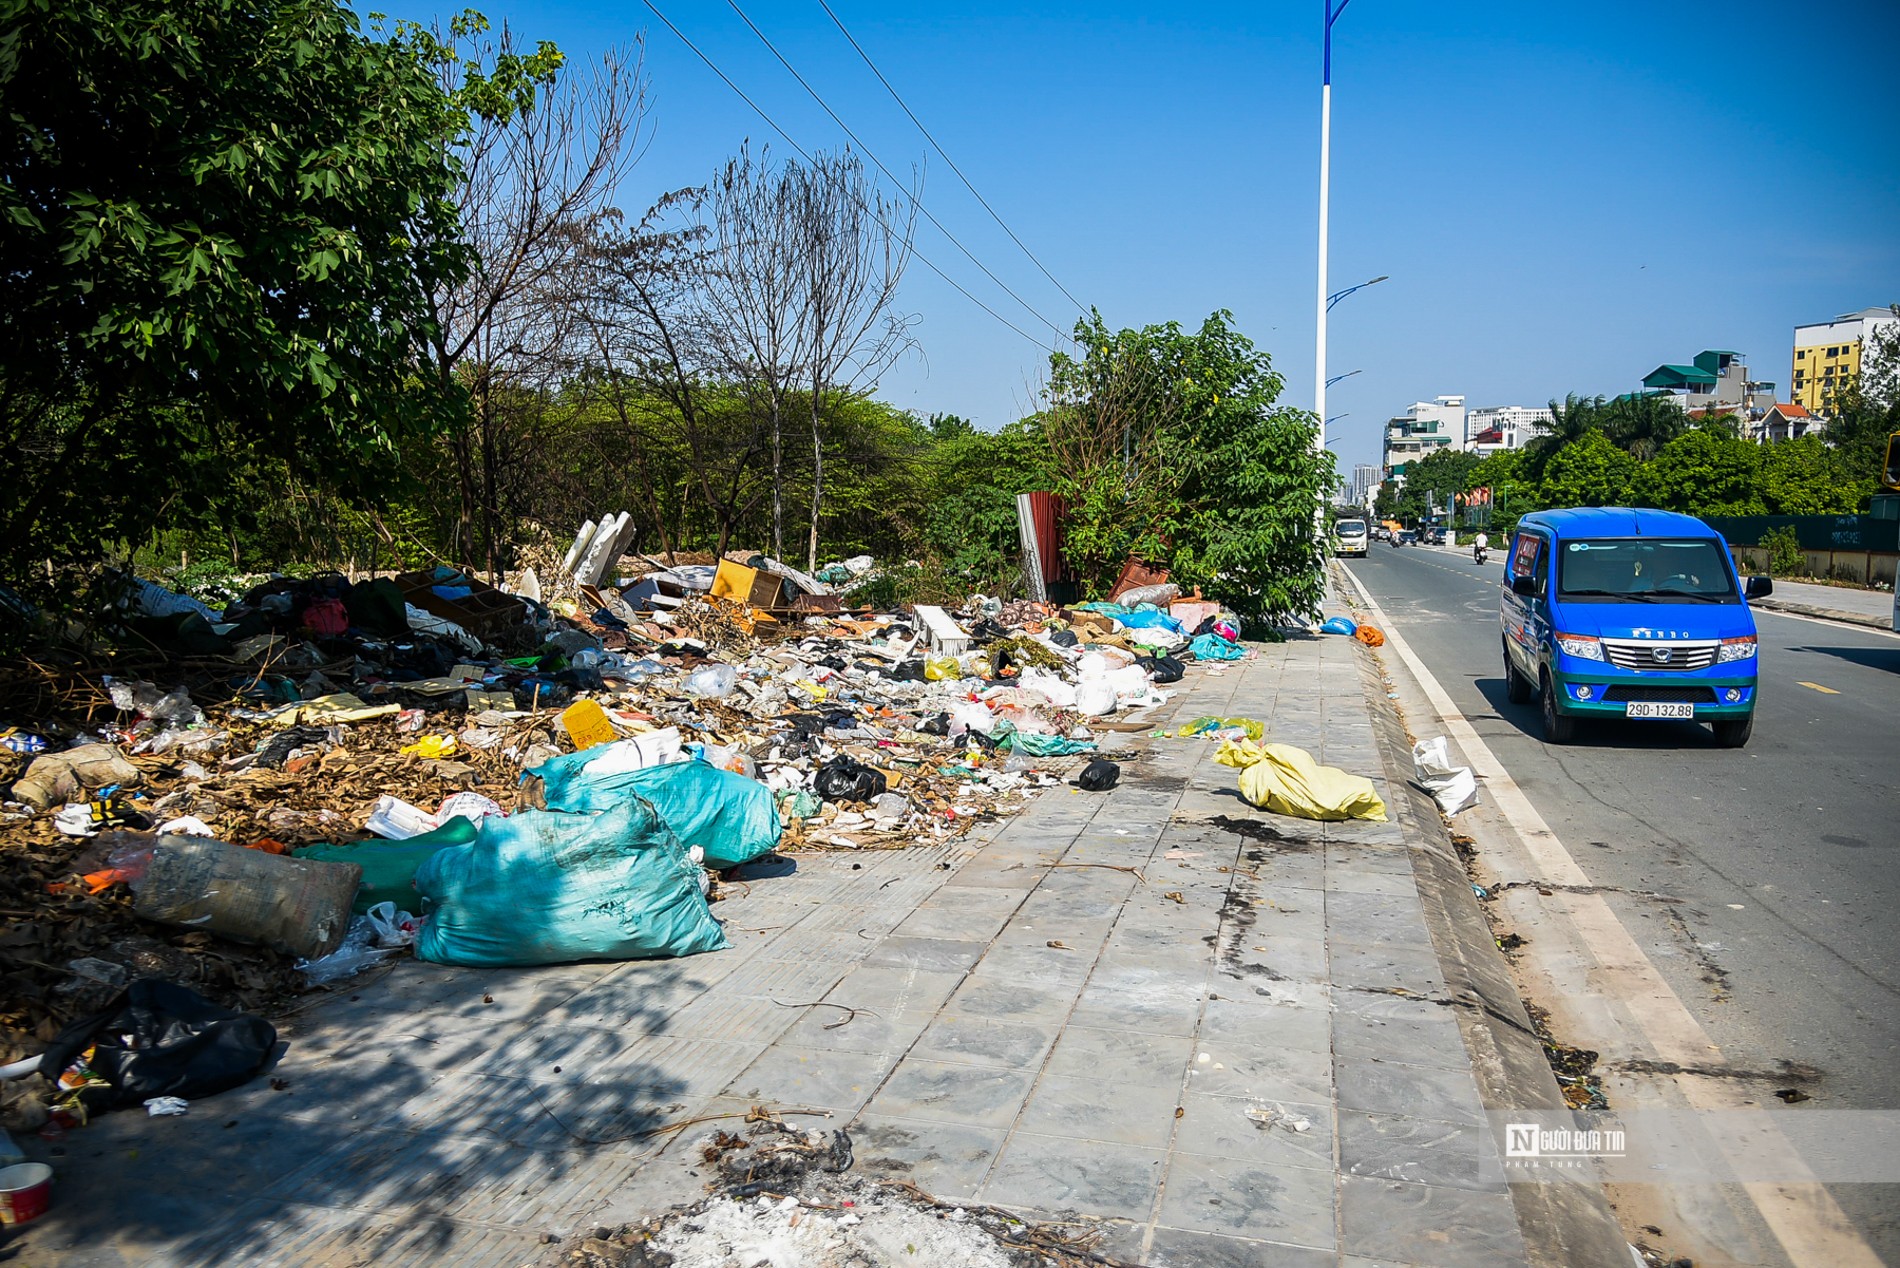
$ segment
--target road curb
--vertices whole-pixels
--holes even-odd
[[[1414,875],[1429,930],[1485,1108],[1563,1110],[1567,1107],[1504,957],[1496,943],[1435,802],[1411,780],[1411,743],[1396,704],[1385,695],[1371,652],[1360,658],[1361,679],[1395,802],[1387,808],[1406,830]],[[1592,1185],[1550,1182],[1512,1184],[1511,1194],[1530,1263],[1551,1268],[1630,1264],[1629,1244],[1602,1188]]]
[[[1773,611],[1828,620],[1883,630],[1890,630],[1891,617],[1887,618],[1814,605],[1777,600],[1772,598],[1750,600],[1751,606]]]

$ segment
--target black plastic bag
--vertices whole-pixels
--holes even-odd
[[[916,728],[920,733],[936,736],[947,736],[949,727],[949,715],[943,711],[921,721]]]
[[[1086,791],[1106,791],[1115,787],[1119,780],[1120,768],[1118,764],[1104,759],[1096,759],[1089,762],[1074,780],[1076,786]]]
[[[1052,632],[1049,637],[1051,642],[1058,646],[1067,647],[1077,646],[1080,640],[1072,630],[1063,629]]]
[[[968,630],[973,641],[979,644],[986,644],[1001,639],[1009,637],[1011,632],[994,618],[985,617],[972,624]]]
[[[107,1009],[72,1023],[59,1032],[40,1059],[39,1073],[54,1082],[91,1048],[85,1067],[106,1082],[81,1088],[78,1094],[90,1112],[137,1106],[154,1097],[175,1096],[190,1100],[210,1096],[246,1083],[266,1066],[278,1041],[274,1028],[261,1018],[224,1009],[183,986],[153,978],[135,980]]]
[[[1137,657],[1137,663],[1147,670],[1156,684],[1166,684],[1180,681],[1184,675],[1185,667],[1181,661],[1169,655],[1163,655],[1158,657]]]
[[[847,757],[837,757],[820,768],[815,777],[815,792],[824,801],[869,801],[888,791],[888,783],[884,774]]]

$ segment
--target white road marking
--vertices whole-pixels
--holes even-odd
[[[1597,962],[1590,979],[1600,992],[1624,1005],[1660,1060],[1701,1068],[1722,1063],[1721,1051],[1658,971],[1600,893],[1553,893],[1550,907],[1570,917],[1579,943]],[[1463,751],[1497,807],[1548,883],[1589,888],[1591,880],[1352,571],[1342,562],[1341,567],[1394,650],[1416,679],[1443,726]],[[1880,1268],[1881,1261],[1858,1235],[1825,1187],[1813,1181],[1786,1184],[1746,1183],[1741,1186],[1794,1265],[1827,1263],[1830,1268]],[[1734,1090],[1709,1079],[1675,1076],[1676,1085],[1690,1105],[1703,1110],[1760,1109]],[[1771,1117],[1762,1113],[1759,1140],[1781,1136]],[[1798,1161],[1793,1145],[1784,1140],[1777,1154]]]

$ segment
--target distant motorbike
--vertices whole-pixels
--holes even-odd
[[[1488,548],[1482,545],[1474,545],[1473,552],[1474,562],[1481,566],[1487,562],[1488,556]]]

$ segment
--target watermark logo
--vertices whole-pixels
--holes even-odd
[[[1589,1129],[1545,1126],[1537,1123],[1507,1123],[1505,1127],[1505,1159],[1561,1165],[1579,1165],[1587,1161],[1623,1157],[1626,1151],[1625,1132],[1620,1129]]]

